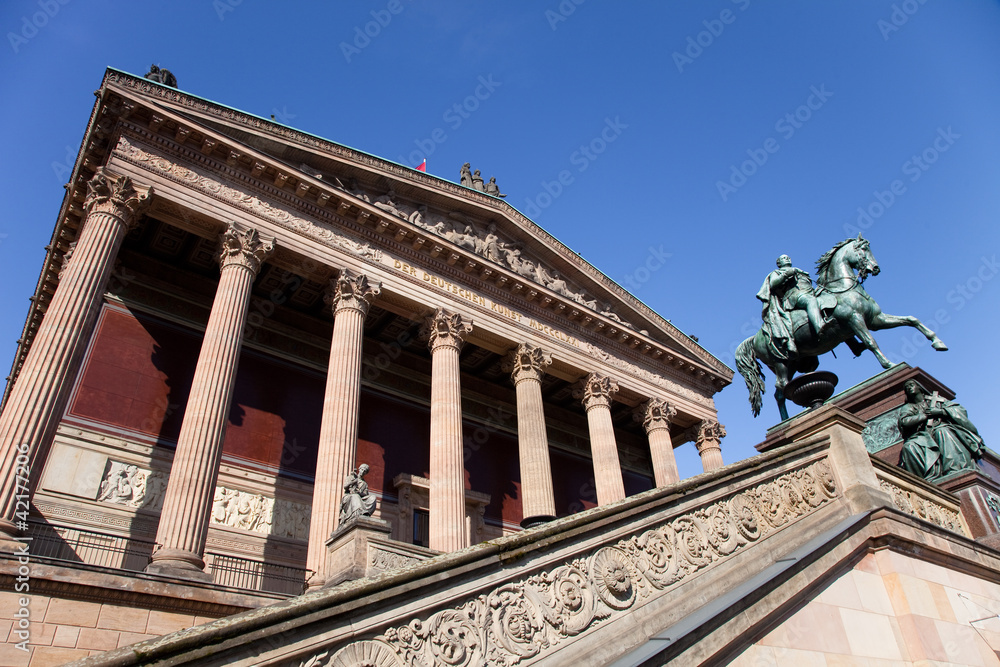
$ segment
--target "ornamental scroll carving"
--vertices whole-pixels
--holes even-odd
[[[904,489],[883,478],[879,477],[880,487],[890,495],[897,509],[903,512],[930,522],[941,527],[963,535],[967,535],[959,513],[920,495],[912,491]]]
[[[544,655],[566,639],[573,637],[652,599],[665,595],[670,588],[711,564],[728,558],[787,524],[819,508],[836,496],[837,490],[830,466],[822,460],[689,512],[660,525],[544,571],[501,585],[457,605],[388,629],[376,637],[350,643],[331,654],[332,648],[300,663],[300,667],[360,667],[367,664],[388,667],[445,665],[453,667],[490,666],[507,667]]]
[[[708,407],[714,408],[714,401],[709,397],[704,396],[692,390],[655,373],[649,371],[634,364],[611,355],[607,351],[585,342],[583,345],[585,352],[591,356],[627,372],[634,376],[665,388],[678,395]]]
[[[365,243],[358,242],[334,231],[328,227],[293,215],[289,212],[266,203],[256,196],[224,184],[185,166],[175,163],[164,157],[148,153],[130,142],[125,136],[121,136],[114,152],[127,161],[150,171],[159,172],[175,181],[191,187],[226,203],[234,205],[264,219],[312,238],[329,246],[344,250],[356,255],[377,261],[381,260],[381,251]]]

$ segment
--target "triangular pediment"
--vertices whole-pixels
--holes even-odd
[[[730,382],[733,372],[694,341],[502,199],[222,105],[216,104],[109,68],[105,82],[161,117],[170,116],[190,125],[189,130],[203,129],[228,146],[209,146],[217,154],[228,152],[230,164],[267,178],[277,186],[300,195],[306,204],[334,206],[338,213],[366,223],[382,233],[463,268],[468,276],[505,286],[514,293],[551,308],[634,349],[644,349],[662,361],[707,380],[713,393]]]

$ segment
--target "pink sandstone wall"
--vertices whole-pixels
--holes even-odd
[[[802,667],[853,666],[858,667],[965,666],[992,667],[1000,665],[1000,617],[1000,585],[887,550],[867,554],[855,567],[831,583],[815,598],[731,663],[735,667]]]
[[[208,622],[214,618],[82,601],[53,598],[35,594],[30,596],[31,637],[26,652],[17,648],[16,622],[13,615],[19,607],[17,593],[0,591],[0,635],[7,643],[0,643],[0,665],[7,667],[44,667],[58,665],[188,627]]]

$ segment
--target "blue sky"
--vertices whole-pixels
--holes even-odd
[[[781,252],[807,271],[825,250],[858,230],[859,208],[872,217],[860,219],[883,272],[865,285],[887,313],[916,315],[936,329],[952,350],[937,354],[905,328],[875,334],[889,358],[921,366],[956,391],[990,446],[1000,450],[1000,412],[992,404],[999,367],[993,331],[999,324],[1000,173],[1000,4],[984,0],[832,2],[731,1],[673,2],[376,0],[331,4],[252,0],[122,3],[75,0],[9,1],[0,5],[0,76],[2,137],[0,243],[0,364],[11,360],[69,173],[106,65],[143,75],[152,61],[175,72],[181,89],[399,162],[428,158],[428,172],[455,181],[465,160],[496,181],[514,205],[731,366],[734,346],[759,326],[760,310],[755,294]],[[740,376],[716,397],[721,421],[729,428],[722,452],[727,463],[750,456],[768,426],[778,422],[769,373],[763,415],[753,420]],[[847,387],[881,371],[870,353],[855,360],[845,348],[820,360]],[[677,450],[682,475],[701,470],[691,444]]]

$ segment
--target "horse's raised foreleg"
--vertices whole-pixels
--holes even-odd
[[[786,364],[782,363],[775,363],[772,369],[775,375],[775,390],[774,394],[778,407],[780,416],[782,421],[787,420],[789,417],[786,405],[786,400],[784,394],[784,389],[790,379],[792,372]]]
[[[884,354],[879,347],[866,324],[865,320],[860,313],[854,313],[848,323],[851,330],[867,349],[871,350],[881,365],[886,369],[890,368],[893,364]]]
[[[903,326],[909,326],[915,328],[930,341],[933,348],[939,351],[944,351],[948,349],[947,345],[942,342],[934,332],[927,327],[917,318],[913,316],[901,316],[891,315],[880,312],[871,319],[869,327],[874,330],[888,329]]]

